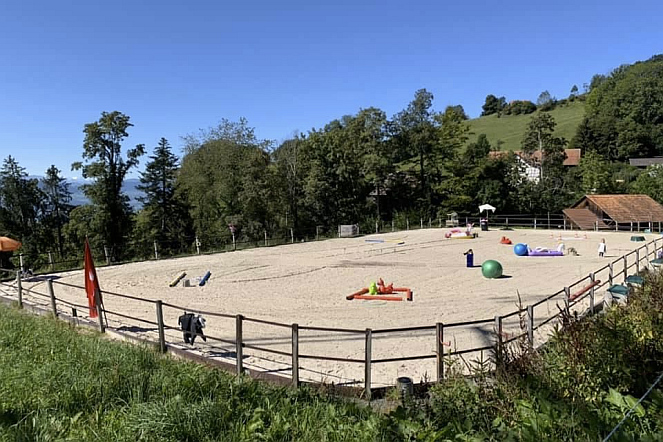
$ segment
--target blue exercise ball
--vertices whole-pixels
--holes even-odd
[[[514,253],[518,256],[527,256],[528,254],[528,246],[525,244],[519,243],[514,246]]]

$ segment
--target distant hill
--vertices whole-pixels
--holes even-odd
[[[498,117],[494,114],[488,116],[476,118],[469,121],[471,132],[468,142],[472,142],[476,140],[479,134],[485,133],[491,145],[495,146],[498,140],[503,140],[502,150],[518,150],[529,121],[534,114],[524,115],[509,115]],[[570,141],[573,136],[585,113],[584,106],[584,102],[577,101],[560,106],[549,112],[557,124],[554,135],[563,137]]]
[[[122,188],[123,192],[130,197],[130,205],[136,210],[142,208],[142,203],[136,199],[144,194],[136,188],[140,183],[140,179],[125,179]],[[85,196],[81,188],[87,182],[80,180],[68,180],[69,184],[70,184],[69,189],[72,193],[72,200],[71,204],[75,206],[81,205],[90,203],[89,201]]]
[[[130,198],[130,204],[134,210],[140,209],[142,207],[142,203],[136,198],[143,196],[143,192],[139,191],[136,187],[140,184],[140,180],[136,178],[131,179],[125,179],[122,189]],[[67,180],[69,185],[69,189],[72,194],[72,199],[71,204],[74,206],[84,205],[89,203],[89,201],[84,194],[81,186],[86,184],[86,180]],[[44,177],[31,175],[28,177],[40,180]]]

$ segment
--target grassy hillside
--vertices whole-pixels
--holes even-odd
[[[534,114],[527,115],[513,115],[503,116],[499,118],[495,115],[488,116],[470,120],[471,133],[469,141],[475,141],[479,134],[483,133],[487,135],[488,139],[493,146],[500,140],[505,141],[501,150],[518,150],[528,123]],[[555,120],[557,125],[555,134],[570,140],[573,136],[584,115],[584,102],[577,101],[563,106],[558,107],[549,113]]]

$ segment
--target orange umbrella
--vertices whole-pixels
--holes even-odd
[[[0,237],[0,251],[14,251],[20,248],[22,244],[18,241],[7,237]]]

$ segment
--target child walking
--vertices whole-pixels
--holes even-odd
[[[605,241],[604,237],[601,241],[601,242],[598,247],[598,251],[599,257],[604,257],[605,254],[607,250],[607,246],[605,242]]]

